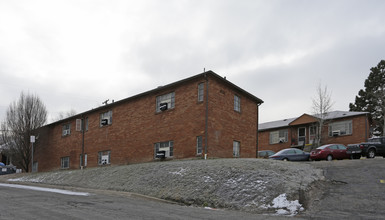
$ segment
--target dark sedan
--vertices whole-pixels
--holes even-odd
[[[327,144],[329,145],[324,145],[317,148],[311,151],[310,156],[311,159],[314,160],[326,160],[330,161],[334,159],[348,159],[351,157],[348,153],[347,155],[347,149],[344,145],[340,144]]]
[[[287,148],[289,149],[284,149],[269,157],[271,159],[289,161],[308,161],[310,156],[310,154],[301,150],[294,148]]]

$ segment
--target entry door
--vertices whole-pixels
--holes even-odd
[[[306,127],[302,127],[298,128],[298,145],[304,145],[306,140]]]

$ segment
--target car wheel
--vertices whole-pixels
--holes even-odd
[[[375,150],[374,149],[370,149],[367,154],[367,158],[374,158],[375,156]]]
[[[288,159],[286,158],[284,158],[283,161],[288,161]]]
[[[326,159],[328,161],[332,161],[333,160],[333,156],[332,155],[328,155]]]

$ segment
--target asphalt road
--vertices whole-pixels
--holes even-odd
[[[317,184],[313,193],[317,195],[317,189],[319,198],[314,195],[314,199],[310,198],[312,205],[305,213],[301,214],[301,217],[316,219],[385,219],[385,159],[381,157],[377,157],[374,159],[347,160],[340,161],[336,160],[330,162],[326,161],[319,161],[311,162],[314,166],[323,169],[327,181]]]
[[[87,196],[79,195],[68,195],[51,192],[38,191],[27,189],[21,189],[3,186],[0,185],[0,219],[90,219],[94,220],[101,219],[287,219],[288,217],[261,215],[223,210],[212,210],[203,208],[182,206],[180,205],[154,199],[135,196],[129,193],[97,190],[87,190],[91,194]]]

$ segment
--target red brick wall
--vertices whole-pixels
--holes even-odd
[[[217,157],[233,157],[233,141],[240,141],[240,157],[244,157],[248,158],[252,157],[256,157],[257,123],[258,108],[257,104],[237,91],[224,86],[222,82],[210,80],[209,88],[210,96],[209,105],[209,145],[208,154]],[[240,96],[241,102],[241,112],[234,111],[234,95]]]
[[[98,166],[98,151],[111,150],[111,165],[118,165],[154,161],[154,143],[173,140],[174,152],[174,159],[183,158],[202,157],[204,153],[204,146],[202,155],[197,155],[196,148],[196,136],[202,136],[204,145],[205,129],[206,85],[205,89],[205,97],[203,102],[198,102],[198,84],[206,80],[202,77],[173,86],[167,86],[164,90],[160,89],[137,97],[105,106],[96,110],[84,113],[83,117],[88,117],[89,122],[88,131],[84,131],[84,152],[87,156],[87,167],[93,167]],[[209,76],[209,108],[208,157],[233,157],[233,140],[241,142],[240,157],[255,157],[256,153],[257,116],[258,112],[257,103],[214,77]],[[45,171],[55,169],[60,169],[62,157],[70,156],[70,169],[78,169],[80,165],[80,155],[82,151],[82,133],[74,130],[76,117],[46,126],[41,129],[40,135],[35,154],[35,161],[38,161],[38,171]],[[175,92],[175,108],[158,113],[156,111],[156,96]],[[112,124],[107,126],[99,127],[100,113],[112,110]],[[234,94],[238,94],[241,98],[241,113],[234,112]],[[62,126],[67,123],[71,123],[71,135],[62,137]]]

